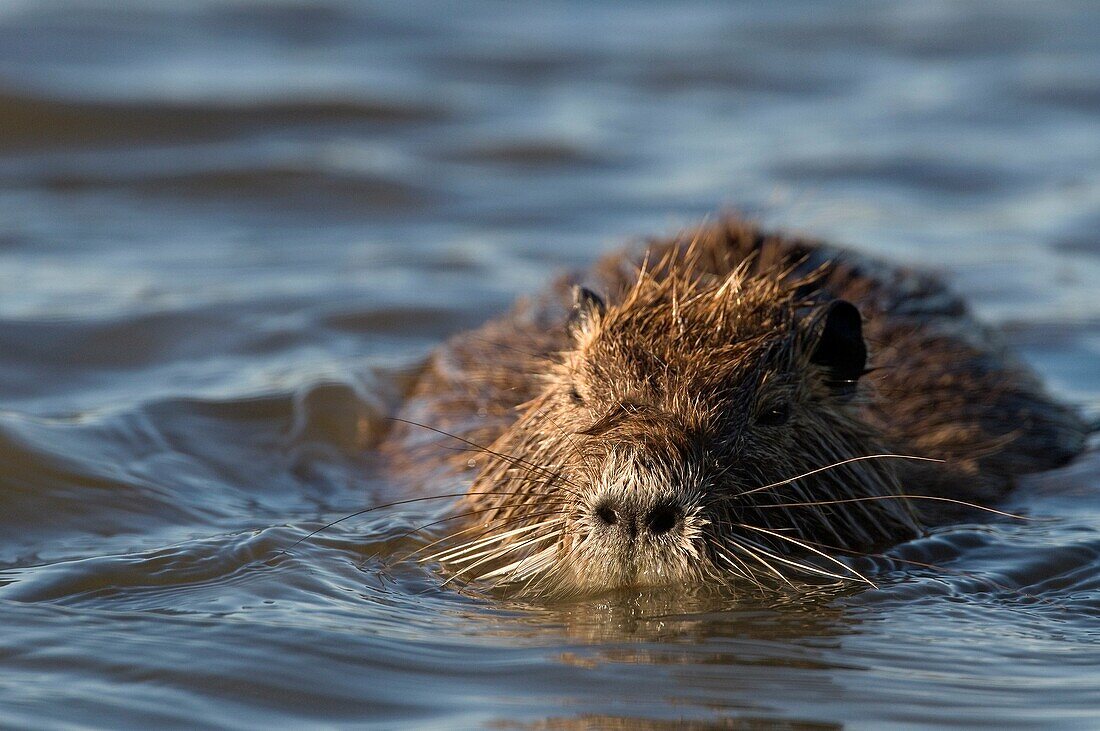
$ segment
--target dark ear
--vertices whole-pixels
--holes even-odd
[[[568,331],[575,333],[584,329],[593,318],[604,314],[606,310],[606,305],[603,299],[593,291],[579,285],[573,287],[573,306],[567,322]]]
[[[854,305],[844,300],[836,300],[828,305],[825,311],[823,324],[810,362],[826,367],[830,375],[831,385],[841,393],[848,394],[854,392],[858,378],[864,374],[867,357],[867,351],[862,334],[861,314]]]

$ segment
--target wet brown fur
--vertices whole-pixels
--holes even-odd
[[[816,242],[767,234],[744,221],[733,219],[606,257],[584,277],[563,277],[545,293],[475,331],[458,335],[435,353],[416,382],[383,449],[397,473],[444,492],[470,491],[458,511],[471,514],[454,540],[458,547],[432,553],[466,580],[478,578],[509,584],[529,593],[583,592],[625,585],[693,581],[785,582],[816,574],[849,574],[829,557],[910,538],[924,525],[948,519],[947,503],[896,498],[914,494],[988,504],[1005,494],[1017,475],[1061,465],[1082,448],[1085,429],[1074,412],[1048,398],[1037,381],[938,279]],[[870,361],[854,392],[812,359],[827,305],[840,298],[857,305]],[[639,536],[635,526],[609,528],[592,517],[602,502],[643,513],[664,501],[675,507],[676,529],[660,536]],[[583,312],[569,324],[573,287],[581,282],[607,299],[606,311]],[[792,481],[798,475],[851,458],[892,453],[938,459],[944,463],[884,458],[855,461]],[[790,414],[787,423],[771,426],[759,415],[778,406]]]

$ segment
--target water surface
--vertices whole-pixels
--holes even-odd
[[[481,322],[559,272],[639,236],[673,232],[725,207],[943,273],[1007,336],[1057,393],[1097,419],[1100,401],[1100,8],[1089,2],[679,3],[430,3],[43,0],[0,7],[0,626],[0,727],[762,728],[925,726],[1095,728],[1100,719],[1100,456],[1026,482],[1005,507],[1042,520],[995,520],[946,528],[859,564],[879,588],[821,587],[797,596],[720,597],[651,591],[554,604],[513,603],[439,588],[439,578],[410,565],[383,568],[383,561],[417,545],[403,535],[444,508],[374,511],[282,552],[324,522],[395,497],[369,454],[406,373],[446,336]]]

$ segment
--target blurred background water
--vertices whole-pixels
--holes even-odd
[[[15,0],[0,5],[0,639],[0,727],[59,727],[762,728],[923,726],[1100,727],[1100,460],[1094,455],[1024,485],[1007,507],[1048,520],[955,525],[865,562],[881,586],[876,591],[825,589],[794,598],[720,598],[648,592],[551,605],[518,604],[457,594],[414,567],[377,571],[429,510],[370,513],[279,554],[322,523],[393,496],[372,468],[370,450],[404,373],[446,335],[477,324],[561,271],[638,236],[670,233],[725,208],[944,273],[1043,375],[1053,391],[1096,419],[1100,407],[1100,5],[1090,2],[552,2],[362,3],[338,0]]]

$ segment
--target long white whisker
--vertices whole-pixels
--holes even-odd
[[[429,556],[418,559],[418,563],[423,563],[435,561],[451,562],[459,557],[485,546],[502,541],[512,536],[533,530],[537,528],[552,524],[561,520],[561,518],[527,525],[507,531],[492,534],[488,536],[474,540],[456,547],[437,552]],[[564,510],[547,513],[540,513],[539,516],[554,515],[566,512]],[[479,528],[484,526],[474,526]]]
[[[856,570],[846,565],[838,559],[827,554],[813,547],[802,541],[786,536],[774,531],[746,524],[738,524],[738,526],[766,534],[792,543],[821,557],[838,565],[845,571],[872,587],[877,589],[876,585]],[[843,578],[831,573],[834,578]]]
[[[527,567],[526,572],[528,574],[541,570],[543,564],[549,561],[555,552],[556,546],[549,546],[530,556],[524,557],[507,565],[479,576],[479,580],[485,580],[509,573],[514,569],[518,569],[524,562],[532,561],[532,565]],[[515,578],[510,578],[507,583],[516,580]],[[522,575],[518,574],[516,578],[522,577]]]
[[[915,494],[899,494],[893,495],[864,496],[860,497],[828,500],[819,500],[790,503],[779,503],[754,506],[758,509],[765,509],[820,506],[825,505],[866,502],[885,500],[923,500],[945,502],[991,513],[1014,519],[1026,521],[1032,521],[1037,519],[1031,517],[998,510],[970,502],[944,497]]]
[[[917,456],[883,453],[850,458],[828,465],[811,470],[798,475],[732,495],[731,499],[745,496],[784,485],[788,483],[851,463],[875,459],[901,459],[942,463],[946,460]]]
[[[401,563],[439,544],[453,540],[457,537],[478,530],[490,531],[492,523],[501,523],[495,528],[501,528],[509,524],[532,516],[508,516],[499,518],[493,518],[482,523],[477,523],[466,528],[454,531],[419,548],[395,560],[394,563]],[[459,519],[501,510],[501,506],[494,506],[455,514],[417,527],[398,536],[397,541],[438,525]]]
[[[751,547],[744,544],[742,540],[735,540],[731,542],[730,547],[749,558],[759,563],[769,572],[792,588],[794,588],[794,584],[786,576],[767,561],[755,550]],[[756,546],[757,550],[762,547]]]
[[[462,569],[444,581],[438,588],[443,588],[460,576],[484,564],[502,557],[508,554],[525,547],[551,538],[557,538],[561,532],[555,532],[550,534],[538,536],[516,543],[505,546],[500,551],[492,552],[484,558]]]

